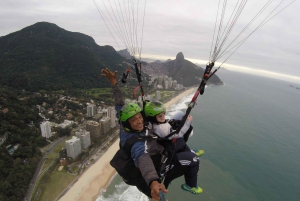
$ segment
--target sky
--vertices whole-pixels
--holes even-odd
[[[209,61],[213,38],[216,39],[215,24],[219,25],[222,7],[224,0],[220,0],[221,4],[218,6],[219,0],[206,1],[202,0],[118,0],[31,0],[0,0],[0,37],[20,30],[41,21],[53,23],[66,30],[74,32],[79,32],[91,36],[99,46],[110,45],[117,50],[124,49],[131,44],[120,39],[117,31],[113,31],[113,22],[117,23],[115,16],[122,14],[127,2],[131,2],[135,5],[131,9],[135,16],[136,23],[135,34],[130,34],[138,41],[135,49],[140,50],[143,58],[150,58],[162,60],[173,59],[181,51],[186,59],[203,66]],[[292,0],[273,0],[269,7],[252,23],[248,27],[236,41],[240,41],[248,36],[247,40],[235,51],[216,60],[215,67],[224,62],[221,67],[231,70],[255,74],[262,74],[289,81],[300,82],[300,74],[299,59],[300,51],[299,47],[300,41],[300,19],[297,14],[300,8],[300,2]],[[247,2],[230,34],[226,41],[228,45],[232,42],[262,8],[268,0],[252,0]],[[225,28],[235,7],[237,0],[227,0],[221,33]],[[272,11],[279,2],[283,2],[278,7],[276,13],[290,3],[292,4],[261,27],[255,31],[259,25]],[[124,22],[128,24],[129,18],[123,17]],[[219,15],[216,14],[219,6]],[[106,7],[110,12],[106,12]],[[233,54],[227,59],[231,53]]]

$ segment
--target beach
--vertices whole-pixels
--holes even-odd
[[[109,163],[112,158],[117,151],[119,147],[119,139],[114,142],[98,161],[97,161],[87,170],[80,176],[78,180],[58,201],[77,201],[81,200],[88,201],[95,201],[96,199],[107,186],[112,178],[116,173],[115,169],[111,167]],[[167,109],[172,105],[176,103],[186,96],[190,94],[194,91],[193,87],[184,91],[173,98],[165,104]]]

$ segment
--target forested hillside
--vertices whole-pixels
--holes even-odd
[[[43,103],[44,99],[45,98],[40,95],[29,94],[25,92],[15,90],[11,88],[0,88],[0,137],[1,141],[0,152],[0,200],[18,201],[23,199],[29,183],[41,158],[41,153],[38,147],[42,147],[47,144],[46,140],[41,136],[38,122],[42,120],[39,115],[39,111],[34,105]]]
[[[125,71],[122,67],[123,58],[110,46],[100,46],[96,44],[93,38],[84,34],[67,31],[54,24],[44,22],[40,22],[27,27],[21,30],[10,34],[6,36],[0,37],[0,85],[6,85],[11,87],[33,91],[37,91],[41,89],[48,90],[58,90],[72,88],[80,88],[103,87],[110,85],[100,78],[100,69],[108,67],[114,70]]]

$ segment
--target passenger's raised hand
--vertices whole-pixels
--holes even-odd
[[[113,72],[111,72],[107,67],[106,69],[102,69],[101,72],[101,76],[107,77],[113,86],[114,85],[117,83],[116,79],[117,71]]]

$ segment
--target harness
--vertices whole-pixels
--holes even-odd
[[[161,154],[151,155],[151,158],[155,167],[157,174],[161,176],[161,181],[165,184],[166,188],[173,179],[182,175],[182,170],[181,165],[176,159],[175,153],[172,141],[166,138],[161,138],[157,136],[141,136],[137,135],[132,137],[127,139],[123,147],[122,147],[120,143],[120,147],[110,162],[111,166],[114,167],[125,183],[129,185],[138,186],[143,185],[141,186],[147,185],[139,169],[135,165],[134,161],[131,157],[131,149],[134,144],[139,141],[155,140],[164,147],[164,150]],[[172,174],[169,174],[170,170],[165,168],[168,164],[170,167],[176,163],[177,167]],[[188,137],[190,134],[193,128],[191,125],[186,133],[184,138],[187,142]],[[167,176],[169,177],[169,181],[166,185],[165,181]],[[169,160],[169,164],[165,163]]]
[[[134,144],[139,141],[154,140],[158,140],[158,138],[157,137],[145,136],[140,136],[136,135],[126,140],[126,141],[123,147],[120,146],[120,148],[116,153],[110,162],[111,166],[115,168],[118,173],[122,178],[124,182],[130,185],[138,186],[142,183],[146,183],[139,169],[135,165],[133,160],[131,157],[131,149]],[[163,153],[159,154],[150,156],[152,160],[156,170],[159,175],[161,164],[161,159],[165,160],[164,159],[166,156]]]

